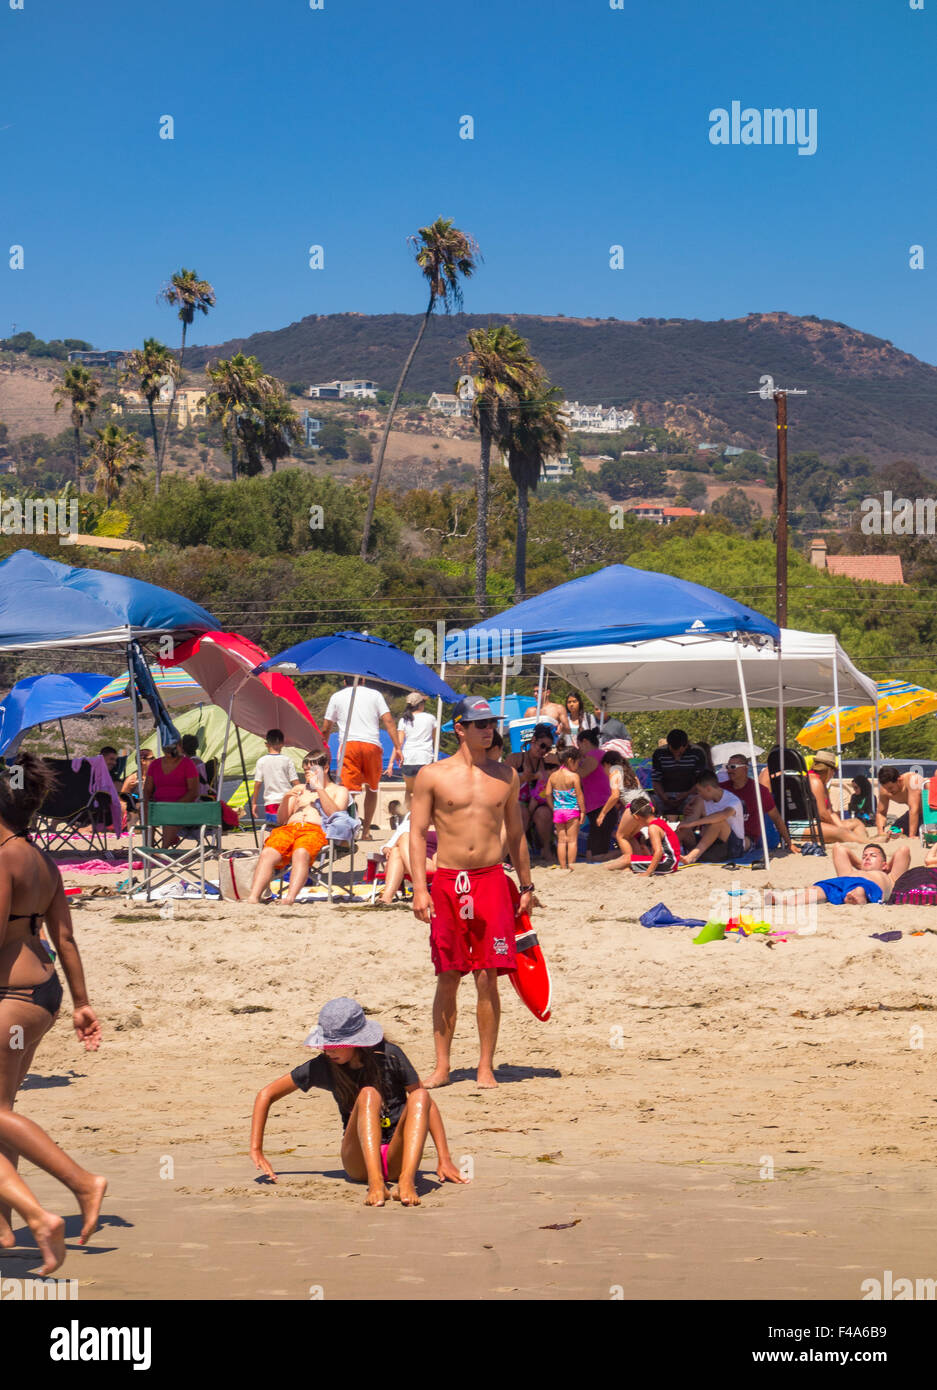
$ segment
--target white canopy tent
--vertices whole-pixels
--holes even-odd
[[[740,654],[749,707],[817,706],[826,703],[876,703],[876,683],[857,670],[834,636],[782,629],[780,654],[772,648],[741,645],[734,640],[685,634],[641,643],[588,647],[543,653],[545,668],[585,693],[597,706],[616,711],[656,711],[666,709],[728,709],[741,707],[736,654]]]
[[[606,711],[657,711],[665,709],[744,709],[747,727],[749,707],[778,707],[781,722],[785,706],[832,704],[837,712],[837,756],[841,745],[838,714],[841,703],[877,703],[876,684],[855,667],[833,634],[817,634],[782,628],[779,649],[740,643],[733,639],[684,633],[644,642],[550,651],[543,654],[543,667],[583,692],[601,709],[603,721]],[[840,812],[844,793],[840,783]]]

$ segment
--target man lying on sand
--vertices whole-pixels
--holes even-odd
[[[837,905],[887,902],[899,877],[907,870],[910,860],[910,847],[906,845],[897,848],[892,859],[888,860],[884,850],[876,844],[868,844],[860,851],[845,845],[834,845],[831,852],[837,876],[826,880],[822,880],[805,889],[778,891],[766,890],[764,895],[765,905],[777,904],[787,906],[827,902]]]
[[[455,755],[420,769],[414,784],[409,845],[415,916],[430,927],[430,947],[438,983],[432,1012],[437,1065],[424,1084],[429,1089],[449,1082],[451,1045],[457,1018],[457,994],[462,978],[471,972],[475,977],[480,1050],[476,1083],[485,1089],[497,1086],[493,1065],[500,1018],[498,975],[516,970],[515,911],[503,867],[502,828],[506,833],[511,860],[520,879],[519,912],[530,911],[533,892],[528,851],[519,808],[519,782],[516,770],[489,757],[497,720],[486,700],[466,696],[454,707],[453,724],[459,746]],[[431,892],[426,888],[427,828],[434,822],[438,839],[437,862]]]

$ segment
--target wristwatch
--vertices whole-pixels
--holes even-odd
[[[518,885],[518,890],[521,895],[530,892],[535,892],[533,883],[526,885]]]

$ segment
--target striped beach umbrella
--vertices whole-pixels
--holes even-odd
[[[920,717],[937,712],[937,693],[919,686],[898,680],[876,682],[878,690],[878,720],[880,729],[905,725]],[[796,736],[798,742],[814,750],[836,745],[836,720],[834,707],[827,706],[818,709]],[[841,742],[845,744],[853,741],[858,735],[871,733],[875,726],[875,705],[852,705],[840,707]]]
[[[207,694],[199,683],[181,667],[164,668],[150,665],[149,669],[158,692],[166,707],[176,708],[209,702]],[[100,712],[129,707],[128,685],[129,675],[123,674],[113,680],[101,690],[95,699],[85,706],[85,712]]]

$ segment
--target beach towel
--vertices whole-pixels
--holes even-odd
[[[654,927],[677,926],[700,928],[705,925],[705,919],[686,918],[675,916],[663,902],[659,902],[640,916],[639,921],[645,927],[650,928]]]
[[[63,877],[71,873],[96,874],[120,872],[126,868],[126,861],[114,862],[109,862],[99,859],[93,859],[59,865]],[[134,861],[131,867],[135,870],[143,869],[143,861]]]
[[[104,757],[99,754],[89,758],[79,757],[72,759],[71,766],[73,772],[78,772],[85,761],[90,765],[89,796],[102,792],[110,798],[113,831],[116,835],[121,832],[123,824],[123,807],[113,780]]]

